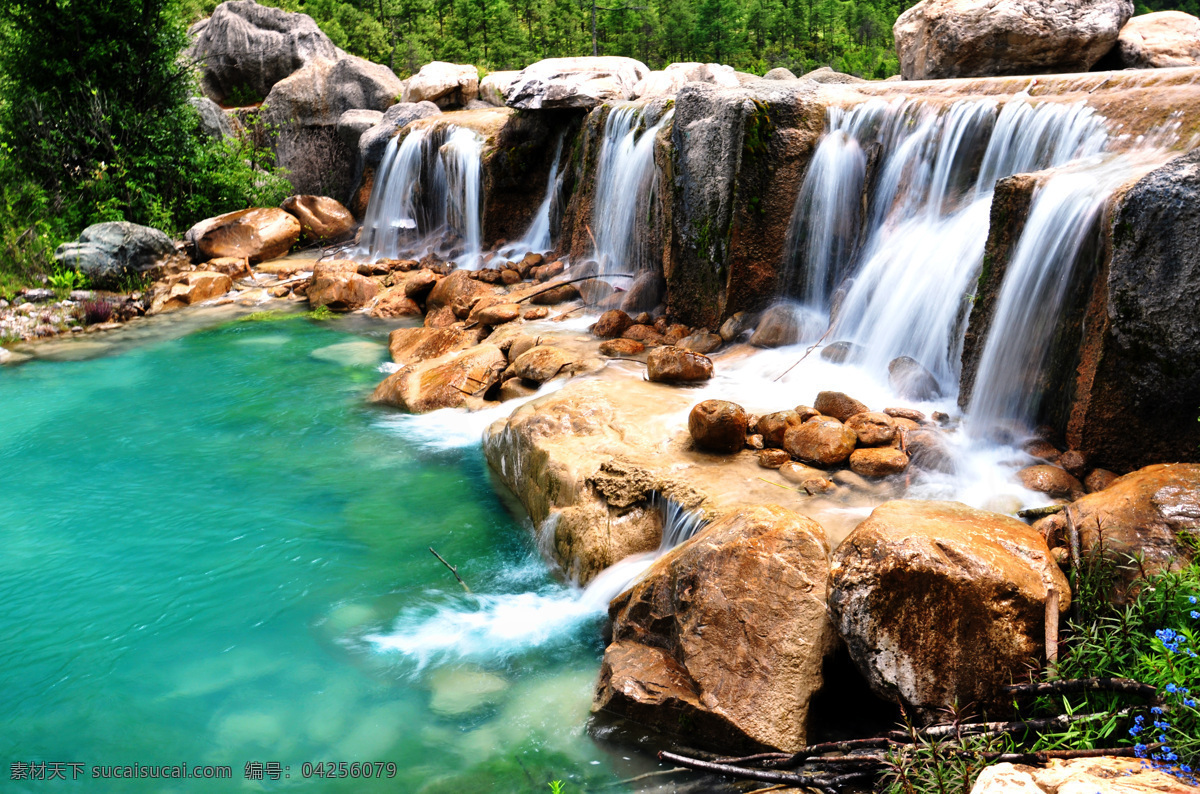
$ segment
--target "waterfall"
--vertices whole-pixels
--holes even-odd
[[[959,101],[945,107],[917,101],[866,104],[848,112],[832,110],[827,117],[828,126],[799,197],[793,223],[794,261],[791,280],[804,283],[799,294],[810,308],[837,307],[829,339],[852,341],[862,347],[865,365],[880,371],[896,356],[911,356],[930,370],[948,394],[956,390],[968,303],[980,266],[988,232],[990,205],[995,182],[1008,175],[1059,166],[1103,152],[1108,139],[1103,120],[1084,104],[1032,104],[1027,95],[1018,95],[1000,108],[994,99]],[[865,164],[872,150],[876,176],[868,182]],[[834,211],[850,213],[850,224],[828,214]]]
[[[592,226],[595,244],[595,256],[605,274],[651,269],[659,258],[652,250],[651,231],[657,202],[657,171],[654,164],[655,141],[658,133],[673,118],[673,110],[668,111],[652,126],[640,131],[644,118],[644,108],[631,105],[613,109],[607,118],[597,167]]]
[[[546,193],[530,225],[522,239],[500,250],[501,255],[510,259],[519,257],[530,252],[543,253],[551,249],[554,243],[552,232],[554,222],[562,212],[559,204],[561,184],[559,176],[561,155],[565,136],[565,130],[557,136],[555,152],[547,181]]]
[[[461,267],[476,268],[481,247],[482,183],[481,158],[483,139],[475,131],[450,125],[416,128],[402,138],[398,136],[389,143],[376,174],[357,254],[373,262],[381,259],[420,258],[427,254],[456,259]]]

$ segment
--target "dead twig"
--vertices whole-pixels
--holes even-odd
[[[1082,679],[1072,679],[1041,683],[1019,684],[1010,685],[1003,688],[1006,693],[1022,697],[1033,697],[1051,694],[1067,694],[1094,691],[1103,691],[1140,696],[1154,702],[1158,701],[1158,692],[1156,687],[1132,679],[1120,678],[1086,678]]]
[[[959,736],[970,735],[1000,735],[1033,730],[1060,730],[1074,723],[1109,718],[1115,716],[1128,716],[1134,710],[1127,708],[1114,712],[1101,712],[1082,714],[1061,715],[1054,717],[1012,722],[998,722],[962,723],[943,725],[937,725],[918,730],[916,735],[931,738],[938,738],[953,735]],[[898,734],[906,738],[908,734]]]
[[[519,304],[536,296],[560,287],[580,282],[600,279],[600,275],[590,275],[561,281],[548,282],[545,287],[529,294],[515,301],[515,303]],[[606,274],[605,278],[618,277],[633,277],[635,274],[620,273],[615,274]]]
[[[816,776],[741,767],[703,761],[663,751],[658,754],[660,759],[685,767],[729,777],[796,786],[810,786],[825,789],[838,787],[860,779],[875,776],[875,771],[859,771],[833,776]]]
[[[812,353],[826,339],[833,329],[831,324],[818,340],[806,350],[799,360],[778,376],[772,382],[777,382],[789,373]]]
[[[449,569],[459,583],[468,594],[472,592],[468,586],[458,573],[457,566],[452,566],[431,546],[428,550],[448,569]]]

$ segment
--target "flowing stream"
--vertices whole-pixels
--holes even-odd
[[[0,501],[1,643],[0,752],[7,762],[83,763],[86,775],[99,764],[230,765],[234,782],[106,780],[104,791],[301,790],[305,791],[516,792],[560,778],[573,787],[609,784],[656,767],[589,738],[583,731],[600,654],[599,609],[550,575],[531,537],[494,494],[475,435],[449,438],[414,417],[404,422],[364,404],[386,355],[383,343],[337,331],[340,321],[320,324],[299,317],[275,322],[236,322],[85,361],[37,361],[0,371],[5,498]],[[445,616],[504,612],[495,631],[478,633],[490,647],[407,655],[381,650],[369,635],[452,635]],[[304,762],[378,761],[397,765],[391,779],[305,779]],[[545,603],[576,606],[573,619],[543,623],[543,636],[501,641],[505,625],[520,628]],[[244,779],[245,764],[279,761],[290,778],[254,784]],[[78,791],[83,783],[69,781],[12,783],[6,791]],[[427,549],[430,545],[455,565],[473,590],[469,597]]]

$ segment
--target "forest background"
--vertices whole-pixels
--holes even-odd
[[[20,287],[56,276],[53,249],[95,222],[122,220],[153,226],[175,236],[206,217],[241,208],[277,204],[291,189],[265,152],[238,141],[217,141],[203,135],[188,99],[197,93],[195,74],[179,56],[187,43],[186,27],[211,14],[220,0],[8,0],[0,5],[0,298],[11,298]],[[674,61],[717,62],[759,75],[781,65],[799,75],[823,65],[865,78],[883,79],[899,72],[891,31],[895,18],[916,0],[260,0],[264,4],[310,15],[339,48],[389,66],[403,79],[432,59],[475,64],[482,72],[521,68],[543,58],[597,54],[631,56],[657,70]],[[1200,16],[1200,0],[1150,0],[1137,3],[1137,13],[1176,8]]]

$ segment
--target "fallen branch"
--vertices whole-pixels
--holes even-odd
[[[1158,692],[1156,687],[1132,679],[1120,678],[1085,678],[1039,683],[1009,685],[1003,688],[1006,693],[1018,696],[1027,696],[1032,697],[1053,694],[1067,694],[1094,691],[1112,692],[1139,696],[1157,702]]]
[[[1054,717],[1012,722],[964,723],[931,726],[917,731],[917,735],[930,738],[936,738],[954,735],[1001,735],[1032,730],[1063,729],[1073,723],[1114,717],[1127,716],[1134,710],[1127,708],[1114,712],[1099,712],[1095,713],[1062,715]],[[904,737],[908,734],[898,734]]]
[[[832,323],[818,340],[809,347],[799,360],[778,376],[772,382],[777,382],[789,373],[812,353],[826,339],[833,329]]]
[[[571,279],[563,281],[548,282],[544,288],[531,293],[514,302],[519,304],[536,296],[560,287],[580,282],[600,279],[600,275],[596,274]],[[619,273],[615,274],[605,274],[605,278],[618,277],[634,277],[634,274]]]
[[[692,769],[709,772],[732,778],[756,780],[770,783],[789,784],[793,786],[810,786],[825,789],[836,788],[854,781],[874,776],[874,771],[862,771],[827,777],[806,775],[768,770],[747,768],[703,761],[663,751],[658,754],[659,759]]]
[[[457,566],[452,566],[431,546],[428,550],[448,569],[449,569],[459,583],[468,594],[470,594],[471,590],[458,573]]]
[[[792,768],[801,764],[811,757],[833,752],[849,752],[856,749],[879,749],[896,745],[898,741],[885,737],[876,737],[818,744],[805,747],[790,756],[784,762],[774,765],[778,768]]]

